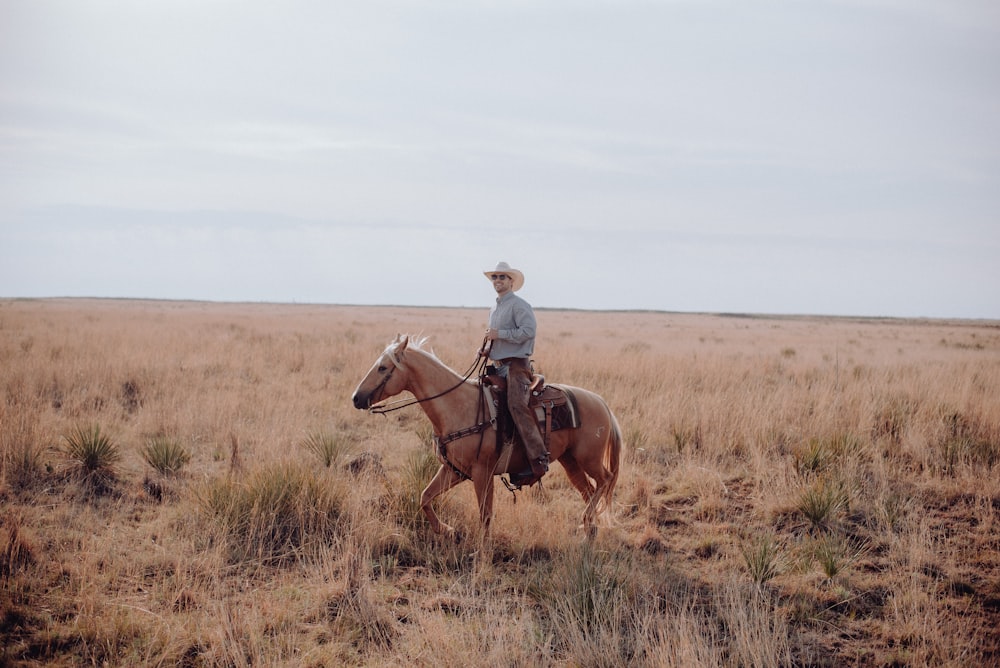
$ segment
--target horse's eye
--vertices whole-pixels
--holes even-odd
[[[380,373],[384,373],[387,369],[387,367],[383,365],[378,367],[378,372]]]

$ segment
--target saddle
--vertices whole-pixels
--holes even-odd
[[[529,406],[533,411],[547,450],[550,432],[580,427],[576,398],[568,387],[546,383],[543,375],[533,373],[533,380],[529,388]],[[496,375],[487,374],[482,377],[482,386],[487,394],[491,415],[496,421],[498,431],[506,441],[515,441],[523,447],[522,443],[509,413],[506,400],[507,382],[506,378]]]

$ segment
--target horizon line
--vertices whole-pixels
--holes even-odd
[[[829,319],[875,321],[901,321],[980,323],[1000,327],[1000,318],[951,316],[903,316],[842,314],[718,311],[690,311],[644,308],[624,308],[620,309],[569,307],[533,306],[534,310],[551,312],[618,313],[708,316],[724,318],[769,319]],[[0,296],[0,301],[53,301],[60,300],[83,301],[155,302],[224,305],[316,306],[323,307],[380,308],[453,309],[482,310],[489,306],[393,304],[319,302],[315,301],[223,300],[187,298],[133,297],[83,296],[46,296],[42,297]]]

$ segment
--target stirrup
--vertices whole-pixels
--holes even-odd
[[[509,474],[511,484],[519,488],[527,484],[530,486],[531,482],[540,479],[536,477],[532,470],[522,471],[523,472]]]
[[[540,483],[545,474],[548,473],[548,467],[545,466],[546,470],[541,475],[537,475],[532,468],[516,473],[509,473],[509,485],[518,489],[524,486],[531,486],[536,483]]]

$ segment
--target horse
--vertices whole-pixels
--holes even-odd
[[[420,506],[435,533],[458,539],[455,529],[439,519],[432,506],[435,498],[466,480],[473,481],[484,536],[489,534],[493,511],[494,481],[496,476],[524,471],[528,464],[524,449],[506,444],[488,415],[482,413],[482,378],[469,379],[471,372],[464,377],[450,368],[424,347],[426,340],[397,334],[396,339],[387,346],[358,385],[351,398],[356,409],[385,413],[387,400],[405,391],[413,394],[413,403],[418,403],[432,424],[437,456],[441,465],[421,495]],[[562,385],[576,397],[579,427],[550,432],[548,444],[551,459],[561,464],[569,480],[582,497],[585,504],[582,521],[588,538],[596,536],[596,518],[610,507],[619,472],[623,440],[618,422],[605,401],[590,390]]]

